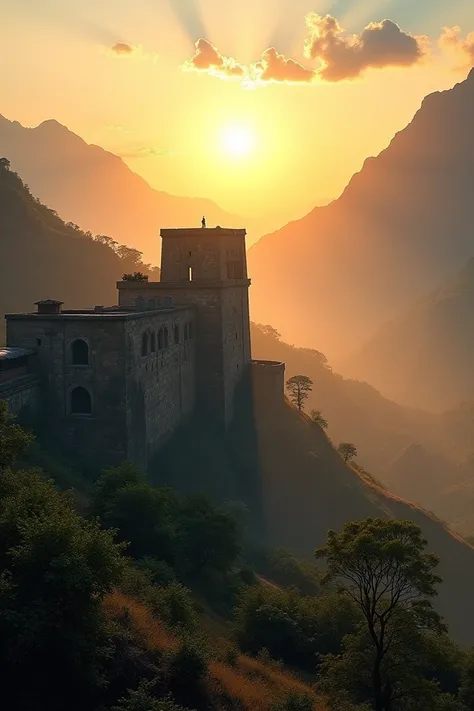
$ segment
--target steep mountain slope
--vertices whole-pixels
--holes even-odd
[[[367,159],[360,173],[354,176],[341,197],[326,207],[318,208],[307,216],[260,240],[249,252],[249,269],[253,280],[252,299],[253,319],[276,326],[290,340],[320,347],[332,358],[353,352],[384,322],[445,279],[474,254],[472,182],[474,174],[474,69],[467,79],[450,90],[428,96],[409,126],[395,136],[389,147],[376,158]]]
[[[272,327],[252,324],[252,348],[255,358],[285,361],[286,367],[286,378],[302,373],[312,379],[313,388],[305,408],[307,412],[317,408],[328,421],[328,433],[334,442],[347,441],[356,443],[358,453],[357,462],[377,476],[389,490],[434,512],[463,535],[474,535],[474,405],[469,405],[438,415],[399,405],[384,397],[368,383],[344,378],[333,371],[322,354],[314,350],[295,347],[283,342]]]
[[[434,410],[451,408],[463,401],[474,400],[474,374],[472,366],[472,355],[474,348],[474,325],[472,317],[474,305],[474,259],[471,259],[461,273],[396,319],[385,325],[349,362],[347,369],[357,377],[366,378],[388,396],[402,402]]]
[[[11,161],[12,169],[20,173],[35,195],[59,212],[66,221],[71,221],[94,233],[109,235],[118,241],[146,252],[148,261],[157,264],[159,251],[158,232],[161,227],[168,227],[199,224],[203,214],[207,217],[209,224],[220,224],[228,226],[240,226],[242,220],[226,213],[210,200],[175,196],[152,189],[145,180],[130,170],[121,158],[95,145],[89,145],[81,138],[54,120],[46,121],[34,128],[28,128],[0,116],[0,155],[4,155]]]
[[[36,200],[15,173],[0,164],[0,344],[3,336],[3,314],[10,311],[30,310],[35,301],[45,298],[57,298],[63,300],[68,307],[75,308],[99,304],[116,303],[115,282],[126,272],[138,267],[144,270],[143,265],[136,265],[134,259],[122,259],[107,245],[96,242],[84,235],[81,231],[70,228],[53,212]]]
[[[426,448],[439,454],[445,449],[451,450],[450,443],[445,445],[439,437],[436,416],[412,408],[400,406],[384,397],[373,387],[367,383],[344,378],[333,371],[323,355],[319,351],[291,346],[279,338],[277,333],[268,327],[251,324],[252,351],[255,358],[285,361],[287,378],[300,374],[310,377],[313,382],[313,388],[305,408],[308,413],[313,409],[320,410],[328,422],[328,433],[335,442],[344,441],[354,442],[358,450],[358,460],[365,467],[379,475],[404,448],[416,442],[422,442]]]
[[[474,550],[463,541],[450,533],[440,522],[421,509],[386,492],[367,476],[361,475],[344,463],[320,428],[277,396],[271,398],[266,394],[256,396],[255,411],[263,505],[268,538],[273,545],[286,546],[302,554],[311,555],[314,549],[325,541],[328,529],[340,530],[345,522],[370,517],[394,518],[414,521],[420,526],[431,550],[440,557],[439,571],[443,579],[435,604],[448,623],[452,637],[465,646],[474,643],[474,623],[471,612],[474,589]]]

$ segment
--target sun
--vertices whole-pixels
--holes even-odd
[[[255,147],[255,135],[251,127],[243,125],[232,125],[224,128],[221,133],[220,147],[223,153],[234,158],[244,158],[250,155],[253,151]]]

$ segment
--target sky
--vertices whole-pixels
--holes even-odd
[[[0,113],[29,127],[53,117],[83,138],[122,156],[129,166],[156,188],[176,194],[211,198],[233,214],[252,217],[275,215],[283,222],[300,217],[316,205],[338,196],[366,157],[378,154],[411,119],[426,94],[448,88],[464,78],[474,59],[474,0],[191,0],[0,0],[0,24],[3,30],[0,69]]]

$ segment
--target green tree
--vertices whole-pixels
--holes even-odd
[[[174,702],[173,698],[169,695],[159,700],[154,693],[154,683],[151,681],[142,680],[136,690],[130,690],[127,697],[120,699],[116,706],[112,707],[112,711],[190,711],[189,709],[185,709]]]
[[[319,655],[339,652],[344,636],[354,631],[359,620],[357,611],[354,605],[349,599],[341,600],[340,596],[332,595],[318,597],[301,595],[295,590],[282,590],[255,586],[242,591],[235,613],[235,628],[238,644],[244,651],[256,654],[263,648],[267,649],[271,656],[295,667],[313,672],[317,664]]]
[[[119,581],[122,565],[121,549],[113,543],[112,534],[101,530],[97,522],[86,522],[73,511],[67,496],[56,491],[53,484],[37,472],[5,469],[0,478],[0,661],[2,671],[2,690],[6,698],[15,699],[17,709],[37,708],[54,710],[87,708],[104,681],[102,670],[108,653],[108,637],[106,620],[102,613],[101,599]]]
[[[466,653],[464,662],[460,694],[461,699],[465,704],[469,711],[474,711],[474,649],[471,649]]]
[[[321,412],[321,411],[313,409],[310,414],[311,419],[314,423],[318,425],[323,429],[327,429],[328,425],[327,421],[323,416]]]
[[[92,489],[90,497],[90,511],[92,516],[103,519],[114,500],[119,490],[127,487],[146,483],[142,473],[135,465],[130,462],[124,462],[115,467],[111,467],[103,470],[99,478]]]
[[[132,270],[137,267],[141,266],[142,253],[137,249],[128,247],[124,245],[120,245],[115,249],[116,253],[123,262],[130,266]]]
[[[109,236],[107,235],[102,235],[96,234],[93,239],[97,242],[106,246],[115,251],[115,250],[119,244]]]
[[[365,653],[370,672],[370,679],[373,701],[376,711],[390,711],[393,707],[393,696],[397,687],[397,679],[387,661],[396,659],[400,649],[406,644],[408,633],[412,637],[422,629],[442,629],[442,623],[432,607],[431,600],[436,594],[436,586],[442,579],[434,572],[439,560],[433,554],[425,552],[426,542],[422,537],[420,528],[413,523],[405,521],[387,521],[380,519],[367,519],[362,521],[347,523],[340,534],[329,530],[327,544],[316,552],[317,557],[326,559],[327,571],[323,577],[323,582],[335,581],[341,585],[341,590],[355,602],[363,616],[370,645],[369,650]]]
[[[148,282],[149,276],[141,272],[137,271],[133,273],[125,273],[122,278],[124,282],[125,281]]]
[[[173,492],[169,489],[152,487],[146,484],[136,484],[119,489],[109,504],[102,518],[103,524],[108,528],[116,529],[118,540],[128,543],[127,552],[136,559],[146,556],[159,557],[169,563],[174,562],[176,550],[175,538],[176,534],[177,500]]]
[[[281,335],[275,328],[270,325],[266,324],[267,325],[261,324],[254,324],[255,328],[259,330],[263,335],[277,341],[280,341]]]
[[[309,377],[302,375],[297,375],[290,378],[286,381],[286,386],[290,401],[301,411],[303,408],[305,402],[309,396],[309,394],[312,390],[313,382]]]
[[[226,572],[231,568],[240,552],[240,537],[237,523],[234,518],[225,511],[214,506],[205,497],[198,495],[190,495],[183,500],[179,513],[178,526],[178,542],[181,562],[184,574],[193,577],[197,576],[205,569],[210,568],[222,572]]]
[[[27,433],[15,422],[15,418],[10,414],[7,404],[5,400],[0,400],[0,472],[4,469],[13,465],[18,458],[33,440],[33,436]]]
[[[357,449],[355,445],[351,443],[347,442],[342,442],[338,445],[337,450],[343,458],[345,462],[357,456]]]

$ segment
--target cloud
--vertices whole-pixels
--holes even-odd
[[[211,42],[203,38],[199,38],[195,44],[196,51],[193,57],[184,64],[184,69],[205,72],[224,78],[243,78],[246,73],[245,67],[232,58],[222,55]]]
[[[454,52],[464,57],[467,65],[471,66],[474,62],[474,32],[467,35],[465,39],[462,39],[461,34],[462,29],[458,26],[451,27],[444,27],[439,42],[441,49]]]
[[[111,47],[111,51],[118,55],[128,55],[134,52],[134,48],[130,45],[126,43],[122,42],[117,42]]]
[[[411,66],[421,60],[425,53],[426,38],[416,37],[402,31],[396,23],[387,19],[379,23],[370,23],[360,35],[345,35],[337,19],[329,15],[322,16],[312,12],[305,18],[310,35],[305,44],[305,53],[307,57],[322,62],[318,72],[322,79],[331,82],[335,82],[360,76],[367,69],[400,66]]]
[[[183,65],[185,69],[209,73],[220,78],[240,79],[244,86],[255,86],[267,83],[309,84],[317,81],[334,82],[356,78],[369,68],[402,67],[414,65],[423,59],[427,52],[428,38],[414,36],[405,32],[393,21],[386,19],[379,23],[371,23],[358,35],[345,34],[337,19],[329,15],[323,16],[311,12],[305,19],[309,34],[304,46],[305,57],[320,62],[316,68],[306,67],[296,60],[278,52],[274,47],[267,48],[257,61],[247,66],[240,64],[236,59],[223,55],[208,39],[200,38],[195,44],[195,55]]]
[[[305,67],[295,60],[277,52],[276,48],[269,48],[263,52],[262,59],[252,65],[250,69],[250,75],[254,74],[257,81],[267,82],[290,83],[311,82],[317,77],[317,73],[313,70]]]

